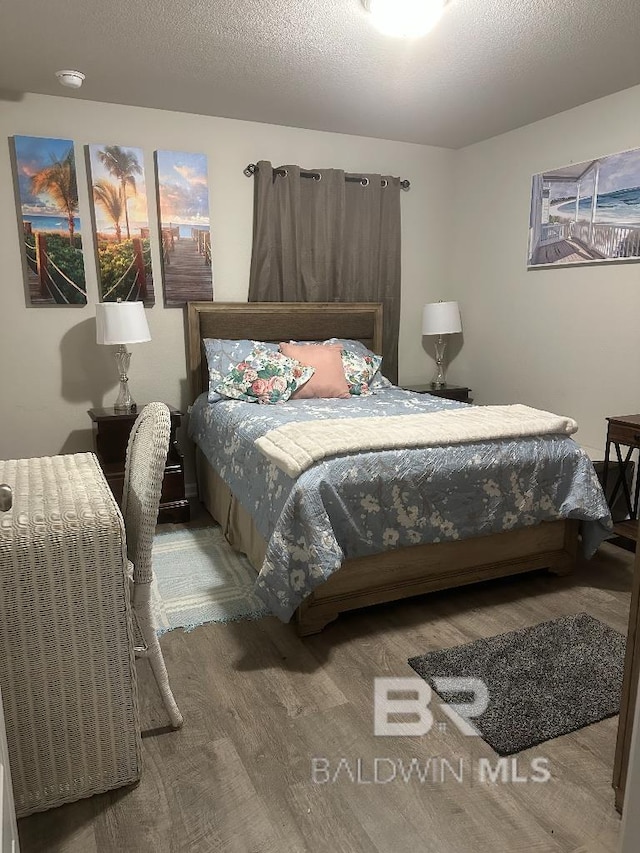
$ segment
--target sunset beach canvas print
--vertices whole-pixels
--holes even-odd
[[[78,212],[78,193],[74,147],[72,140],[15,135],[12,139],[12,156],[19,217],[19,235],[23,264],[26,304],[35,306],[54,305],[85,305],[87,301],[81,224]]]
[[[533,177],[530,219],[530,234],[528,263],[530,268],[590,263],[640,260],[640,148],[624,152],[544,172]]]
[[[202,154],[170,151],[155,151],[155,157],[161,230],[163,275],[165,302],[165,307],[179,307],[190,301],[212,301],[213,293],[207,164],[206,155]]]
[[[90,177],[90,191],[98,257],[98,271],[102,301],[142,301],[148,306],[155,302],[151,262],[148,209],[143,154],[141,149],[114,145],[87,145]]]

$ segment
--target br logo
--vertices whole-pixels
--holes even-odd
[[[374,734],[378,736],[421,736],[428,733],[434,722],[433,714],[429,706],[433,697],[433,692],[429,684],[417,677],[400,678],[376,678],[374,689]],[[480,733],[470,720],[482,716],[489,704],[489,692],[485,682],[478,678],[464,677],[433,677],[433,683],[438,694],[459,694],[465,698],[456,702],[445,702],[438,698],[438,707],[465,736],[476,736]]]

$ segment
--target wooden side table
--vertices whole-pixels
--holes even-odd
[[[139,413],[145,405],[138,405],[137,411],[130,413],[117,413],[111,408],[100,408],[90,409],[88,413],[93,423],[94,445],[99,462],[117,501],[121,504],[124,481],[125,464],[127,445],[131,429]],[[189,521],[190,515],[189,503],[185,495],[184,470],[184,460],[177,441],[176,432],[183,416],[181,411],[169,405],[171,420],[171,430],[169,447],[162,488],[158,518],[158,523],[179,523]]]
[[[409,390],[418,393],[426,393],[443,398],[468,403],[472,402],[470,395],[471,389],[465,386],[460,386],[448,384],[438,389],[433,388],[430,384],[415,384],[417,385],[401,386],[404,390]]]
[[[621,489],[624,497],[624,507],[629,518],[617,521],[614,519],[614,532],[621,537],[636,542],[638,538],[638,508],[640,493],[640,477],[636,477],[635,489],[632,496],[630,485],[630,469],[633,464],[633,453],[640,448],[640,414],[608,417],[608,424],[603,472],[603,482],[608,484],[608,475],[612,446],[615,451],[618,475],[608,499],[609,506],[613,507]],[[625,448],[624,456],[621,448]]]

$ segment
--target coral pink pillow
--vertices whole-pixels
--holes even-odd
[[[283,354],[315,369],[313,376],[300,388],[292,394],[292,399],[311,398],[350,398],[349,386],[345,376],[342,359],[342,346],[338,344],[334,345],[301,345],[282,342],[279,348]]]

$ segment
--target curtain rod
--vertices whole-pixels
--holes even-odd
[[[356,182],[360,183],[364,186],[368,186],[369,180],[367,177],[361,177],[345,174],[345,182]],[[250,163],[243,171],[246,177],[251,177],[259,170],[256,164]],[[301,171],[300,176],[304,178],[311,178],[315,180],[321,180],[321,173],[317,172],[311,172]],[[411,185],[409,179],[402,179],[399,184],[402,190],[409,190]],[[272,170],[278,175],[285,178],[288,174],[286,169],[282,168],[276,168]],[[380,185],[387,186],[388,182],[383,178]]]

